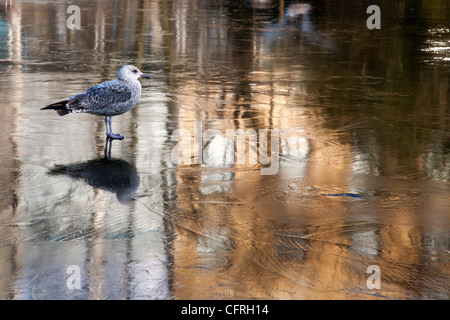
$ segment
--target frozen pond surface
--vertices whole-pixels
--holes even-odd
[[[407,1],[405,6],[381,0],[382,27],[379,31],[366,28],[367,4],[323,0],[309,3],[257,1],[70,1],[80,7],[81,30],[69,30],[66,25],[68,4],[62,1],[13,1],[12,7],[0,3],[0,299],[450,299],[450,134],[449,91],[450,50],[449,3],[445,1]],[[132,63],[152,77],[142,80],[142,98],[133,111],[113,119],[113,131],[125,135],[124,141],[113,141],[107,152],[103,118],[79,113],[62,118],[39,108],[85,90],[100,81],[116,79],[119,68]],[[227,131],[240,129],[248,135],[243,162],[236,137],[226,138]],[[174,151],[189,146],[192,152],[177,162]],[[269,158],[263,158],[265,131]]]

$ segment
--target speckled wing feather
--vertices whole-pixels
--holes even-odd
[[[124,82],[119,80],[114,80],[101,83],[92,87],[85,92],[71,97],[65,100],[54,103],[41,109],[55,109],[57,112],[61,116],[73,113],[85,112],[100,115],[113,115],[121,112],[121,108],[127,108],[127,105],[131,102],[132,90],[130,86]]]
[[[89,89],[85,92],[74,96],[68,99],[66,107],[76,112],[86,112],[90,113],[103,114],[105,110],[103,109],[126,104],[131,99],[132,93],[131,88],[125,83],[119,80],[109,81],[101,83]]]

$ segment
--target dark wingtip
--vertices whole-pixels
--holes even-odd
[[[56,110],[58,114],[59,115],[61,116],[66,115],[70,113],[70,110],[67,110],[66,107],[67,100],[62,100],[64,101],[57,102],[46,106],[40,109],[41,110]]]
[[[58,115],[61,116],[62,116],[66,115],[70,113],[70,110],[64,109],[58,109],[56,110]]]

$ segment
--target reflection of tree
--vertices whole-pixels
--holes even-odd
[[[388,42],[383,34],[374,37],[364,30],[356,37],[334,39],[337,48],[327,51],[317,45],[317,38],[295,32],[295,24],[290,25],[291,33],[276,29],[287,25],[274,23],[263,29],[265,19],[257,20],[266,12],[243,8],[238,11],[232,3],[228,6],[228,20],[223,19],[220,7],[201,8],[201,15],[206,16],[210,29],[206,30],[197,25],[184,25],[187,30],[175,34],[175,38],[183,34],[200,35],[184,39],[182,51],[176,49],[174,61],[178,61],[177,52],[187,65],[196,64],[200,74],[195,78],[180,74],[175,81],[180,101],[178,127],[193,128],[192,121],[200,116],[214,121],[214,128],[287,128],[304,127],[309,141],[307,175],[309,184],[324,187],[339,186],[351,176],[356,164],[361,172],[391,176],[402,172],[411,178],[411,171],[401,171],[422,153],[420,140],[430,141],[426,136],[412,143],[405,143],[404,136],[414,137],[417,123],[410,124],[411,110],[401,103],[414,103],[403,96],[412,94],[412,87],[424,85],[411,78],[418,56],[412,56],[418,41]],[[175,279],[195,287],[201,286],[207,297],[216,282],[226,283],[226,295],[245,296],[258,289],[261,297],[272,296],[271,285],[286,293],[285,297],[326,297],[330,288],[365,287],[365,269],[370,263],[381,264],[389,282],[384,289],[391,294],[400,289],[412,296],[421,296],[420,268],[410,272],[397,264],[414,265],[430,253],[423,251],[421,238],[424,231],[419,228],[394,227],[399,237],[392,237],[392,227],[383,225],[388,221],[367,224],[362,221],[339,222],[353,210],[352,203],[342,204],[329,200],[326,206],[307,196],[303,200],[291,199],[301,197],[301,185],[292,190],[296,197],[281,192],[288,177],[270,177],[270,182],[235,165],[232,182],[226,180],[229,174],[215,175],[218,186],[210,187],[214,174],[192,168],[179,168],[177,194],[179,215],[192,217],[184,222],[187,230],[179,230],[175,243],[175,257],[181,265],[201,265],[214,271],[224,264],[218,257],[226,257],[227,263],[223,274],[205,271],[209,277],[200,284],[189,269],[175,268]],[[273,224],[265,224],[264,215],[294,217],[298,215],[321,216],[323,211],[328,213],[327,220],[336,221],[331,227],[320,222],[312,228],[302,225],[291,235],[278,236]],[[314,7],[308,18],[317,23],[316,29],[349,21],[358,24],[357,15],[343,9],[347,16],[335,22],[334,7],[325,5],[325,19],[318,20]],[[218,248],[207,242],[213,252],[204,253],[199,249],[210,235],[226,237]],[[306,104],[310,121],[280,116],[284,114],[300,115],[299,109]],[[306,60],[305,73],[292,74],[290,70],[293,64],[303,65]],[[390,104],[399,106],[392,114],[380,113],[380,108]],[[404,216],[416,215],[416,207],[404,205]],[[437,84],[440,79],[434,79],[428,70],[419,70],[432,83]],[[323,293],[307,291],[309,282],[323,289]],[[218,34],[229,43],[227,48],[216,42]],[[262,207],[252,208],[265,195],[268,199]],[[185,288],[176,288],[178,295],[190,297]],[[412,112],[419,117],[423,109],[418,105]],[[304,84],[305,91],[296,92],[298,83]],[[400,32],[394,39],[403,39],[409,36]],[[374,213],[386,207],[365,208]],[[190,7],[183,7],[184,13],[191,17]],[[344,155],[357,154],[358,162]],[[226,203],[225,208],[205,203]],[[394,153],[388,149],[394,145],[401,148]],[[274,33],[265,38],[261,30]],[[400,247],[409,246],[407,253],[402,253]],[[233,283],[234,278],[240,279],[240,286]],[[279,205],[268,205],[276,198]],[[423,99],[430,102],[432,92]],[[428,284],[433,279],[422,276]],[[191,243],[190,247],[182,247],[185,242]],[[193,51],[197,56],[185,55]],[[399,143],[390,143],[394,137]],[[406,194],[403,203],[409,201]],[[291,203],[283,207],[283,201]],[[217,60],[221,63],[211,67]]]

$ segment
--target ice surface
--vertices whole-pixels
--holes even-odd
[[[403,27],[411,11],[394,6],[386,9],[381,30],[365,30],[366,7],[328,0],[322,6],[284,6],[234,2],[174,1],[109,1],[71,2],[82,7],[82,31],[65,29],[66,4],[18,1],[10,8],[0,7],[0,182],[0,298],[5,299],[343,299],[449,299],[450,216],[449,47],[448,17],[441,16],[449,7],[417,11],[414,22]],[[116,76],[118,68],[131,62],[152,76],[144,83],[139,105],[115,121],[115,129],[127,137],[124,141],[105,142],[103,118],[85,114],[53,118],[38,108]],[[180,145],[173,132],[194,138],[184,145],[192,147],[186,163],[175,163],[173,150]],[[238,143],[226,135],[227,130],[248,132],[244,163],[238,163]],[[260,150],[279,160],[275,174],[263,175],[261,169],[272,165],[261,157]],[[211,135],[198,142],[195,137],[197,124]],[[80,270],[79,288],[74,286],[72,270]],[[374,270],[379,270],[379,289],[375,288]],[[275,130],[279,130],[279,147],[271,150],[275,144]],[[262,128],[268,131],[264,150]],[[87,83],[86,73],[97,75]]]

